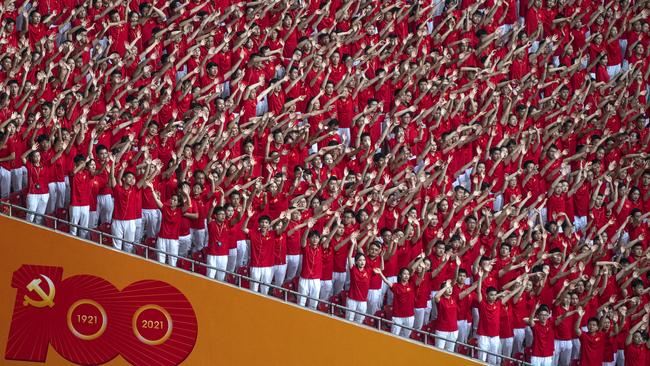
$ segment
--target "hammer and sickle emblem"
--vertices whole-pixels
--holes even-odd
[[[51,308],[55,305],[53,301],[55,294],[55,288],[53,283],[50,278],[46,276],[41,274],[41,277],[44,278],[48,285],[49,289],[49,293],[46,293],[40,285],[43,281],[40,279],[34,279],[26,286],[27,290],[31,292],[35,292],[40,298],[40,300],[35,300],[26,295],[24,297],[23,305],[26,306],[30,305],[38,308],[42,308],[47,306]]]

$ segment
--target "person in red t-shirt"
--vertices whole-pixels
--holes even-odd
[[[38,145],[34,144],[31,149],[26,152],[22,155],[22,160],[26,167],[28,176],[26,204],[28,212],[26,216],[27,221],[39,224],[43,224],[43,216],[46,210],[49,198],[48,183],[48,171],[41,161],[41,155],[38,149]]]
[[[484,299],[482,286],[485,274],[482,269],[479,272],[479,279],[477,289],[477,299],[479,314],[478,326],[476,332],[478,340],[478,348],[482,351],[490,352],[489,355],[485,352],[479,352],[479,359],[490,364],[496,364],[500,345],[499,330],[501,306],[501,302],[497,300],[497,289],[491,286],[487,288]]]
[[[299,280],[298,291],[302,296],[298,296],[298,305],[305,306],[307,302],[307,297],[309,297],[309,308],[316,309],[320,293],[321,285],[322,263],[323,248],[320,244],[321,236],[317,230],[313,230],[315,219],[308,220],[307,229],[303,234],[301,240],[302,254],[303,258],[301,271]],[[330,245],[326,241],[323,245]]]
[[[258,217],[258,227],[254,230],[250,230],[247,225],[249,220],[254,214],[253,210],[249,208],[247,217],[241,229],[248,235],[250,242],[250,277],[251,275],[250,289],[255,292],[259,292],[265,295],[269,293],[267,284],[271,284],[273,277],[273,265],[274,263],[273,250],[275,243],[276,235],[271,229],[271,219],[266,215],[262,215]]]
[[[436,347],[452,352],[454,351],[455,343],[458,337],[458,324],[457,320],[458,310],[458,301],[452,296],[453,292],[452,280],[446,280],[441,286],[440,290],[435,295],[434,300],[437,304],[438,314],[436,321],[435,331],[436,337],[435,343]]]
[[[410,336],[414,322],[415,296],[415,277],[411,277],[411,270],[407,268],[403,268],[399,271],[397,284],[390,282],[383,274],[381,268],[374,268],[373,271],[380,276],[383,281],[387,284],[394,295],[393,306],[393,313],[391,331],[393,334],[408,338]],[[420,258],[424,257],[423,253]]]
[[[645,314],[642,321],[639,322],[631,328],[625,342],[624,363],[625,366],[647,365],[648,359],[648,354],[650,346],[650,338],[644,342],[644,337],[641,331],[642,327],[648,328],[649,315]]]
[[[70,234],[74,236],[78,235],[82,238],[87,238],[87,231],[83,230],[78,230],[77,225],[81,227],[88,227],[90,211],[90,201],[92,197],[91,193],[92,183],[91,185],[92,177],[91,172],[86,168],[87,160],[83,155],[77,155],[74,159],[74,168],[71,174],[71,179],[70,209],[69,213],[70,217]]]
[[[177,193],[170,196],[169,203],[164,204],[160,199],[159,193],[155,190],[153,197],[155,201],[162,213],[162,218],[161,225],[156,245],[158,252],[158,261],[164,264],[167,260],[167,253],[174,254],[178,254],[179,246],[179,234],[182,217],[183,212],[187,211],[188,206],[192,203],[186,196],[181,209],[181,199]],[[176,263],[176,257],[169,256],[169,264]],[[153,191],[153,186],[150,181],[148,185]]]
[[[578,319],[577,317],[574,327],[574,331],[580,340],[580,366],[602,366],[603,360],[606,337],[600,330],[599,321],[597,317],[590,318],[587,323],[587,332],[583,332],[580,328],[585,311],[584,309],[578,309]]]
[[[346,313],[346,319],[361,324],[364,320],[367,309],[367,303],[371,274],[366,267],[366,256],[361,252],[356,252],[357,244],[357,233],[353,232],[350,239],[352,243],[348,253],[348,260],[350,283],[350,287],[345,306],[349,309]]]
[[[531,363],[534,366],[553,366],[554,342],[554,329],[553,324],[550,319],[550,311],[546,305],[541,305],[538,303],[533,309],[530,316],[527,321],[532,330],[533,335],[533,339]]]
[[[126,161],[122,161],[118,179],[115,175],[115,163],[122,154],[119,154],[117,159],[111,156],[111,166],[109,178],[109,185],[113,192],[115,208],[113,212],[113,219],[111,225],[111,232],[114,237],[113,242],[114,248],[128,252],[132,252],[133,248],[132,244],[135,240],[136,234],[136,220],[142,213],[137,211],[141,201],[142,188],[144,185],[147,177],[143,176],[137,183],[134,172],[126,171],[127,165]],[[122,183],[118,184],[118,180]]]
[[[226,214],[225,209],[221,206],[217,206],[217,201],[213,200],[210,210],[207,215],[208,229],[208,241],[206,251],[206,261],[208,265],[207,276],[211,278],[215,278],[221,282],[225,279],[229,250],[229,225],[226,219]]]

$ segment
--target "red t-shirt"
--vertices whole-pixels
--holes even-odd
[[[136,187],[132,187],[127,189],[118,184],[113,188],[114,205],[113,220],[135,220],[141,216],[141,209],[138,213],[138,201],[141,201],[141,194],[142,190]]]
[[[570,316],[563,319],[560,324],[555,326],[555,339],[563,341],[570,340],[574,338],[574,332],[575,316]],[[571,307],[567,311],[561,306],[556,306],[553,312],[554,317],[553,321],[569,311],[571,311]]]
[[[250,267],[270,267],[274,265],[273,250],[275,239],[275,232],[269,231],[266,235],[262,235],[259,230],[256,229],[249,232],[250,245],[251,251],[251,256]]]
[[[310,244],[302,248],[302,264],[301,273],[300,277],[306,279],[320,279],[321,277],[323,265],[322,260],[322,249],[320,245],[313,247]]]
[[[415,290],[414,281],[412,280],[406,284],[396,283],[392,285],[391,289],[394,295],[394,306],[393,317],[401,318],[414,316],[415,300]]]
[[[160,230],[158,236],[160,238],[167,239],[171,239],[178,240],[179,236],[179,231],[182,214],[181,208],[176,208],[172,209],[170,204],[165,204],[162,209],[162,217]]]
[[[453,296],[448,298],[443,296],[437,304],[438,316],[436,322],[436,330],[446,332],[453,332],[458,330],[457,320],[458,302]]]
[[[362,302],[367,300],[368,293],[369,289],[370,278],[370,274],[366,268],[360,270],[355,264],[350,270],[350,286],[349,293],[348,297],[353,300]]]
[[[477,332],[478,336],[479,335],[490,337],[494,337],[499,336],[500,315],[501,307],[501,303],[497,301],[497,302],[490,304],[485,300],[478,303],[479,315],[479,322]]]
[[[625,347],[625,366],[629,366],[646,365],[647,361],[646,360],[647,350],[646,343],[640,344],[631,344]]]
[[[45,194],[49,193],[48,186],[48,182],[49,178],[48,169],[41,164],[41,166],[34,166],[31,162],[27,161],[26,165],[28,176],[28,194]]]
[[[207,247],[207,254],[215,256],[224,256],[228,255],[229,249],[229,226],[227,222],[219,223],[216,221],[210,221],[208,224],[208,237],[209,239]]]
[[[85,169],[80,171],[72,177],[71,181],[71,185],[70,206],[90,206],[91,194],[91,182],[92,178],[90,173]]]
[[[599,331],[592,334],[584,331],[579,338],[581,344],[580,366],[601,366],[603,362],[604,349],[606,336],[601,332]]]
[[[532,329],[533,337],[532,356],[537,357],[548,357],[553,356],[554,350],[554,332],[552,324],[550,318],[544,326],[541,322],[536,322]]]

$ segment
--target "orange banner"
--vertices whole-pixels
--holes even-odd
[[[86,364],[129,365],[373,365],[440,364],[445,365],[477,365],[475,361],[449,354],[386,334],[239,289],[229,285],[217,283],[199,275],[170,268],[104,247],[83,242],[62,234],[2,216],[0,220],[1,243],[3,250],[0,260],[0,338],[4,343],[3,365],[63,365]]]

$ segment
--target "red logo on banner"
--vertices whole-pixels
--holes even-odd
[[[198,327],[195,313],[187,298],[176,288],[164,282],[153,280],[136,281],[120,291],[110,282],[92,275],[79,275],[63,279],[63,269],[59,267],[24,265],[13,274],[12,287],[17,289],[13,315],[5,356],[9,360],[45,362],[49,343],[63,357],[71,362],[83,365],[93,365],[105,363],[119,355],[135,366],[155,365],[178,365],[191,353],[196,341]]]

